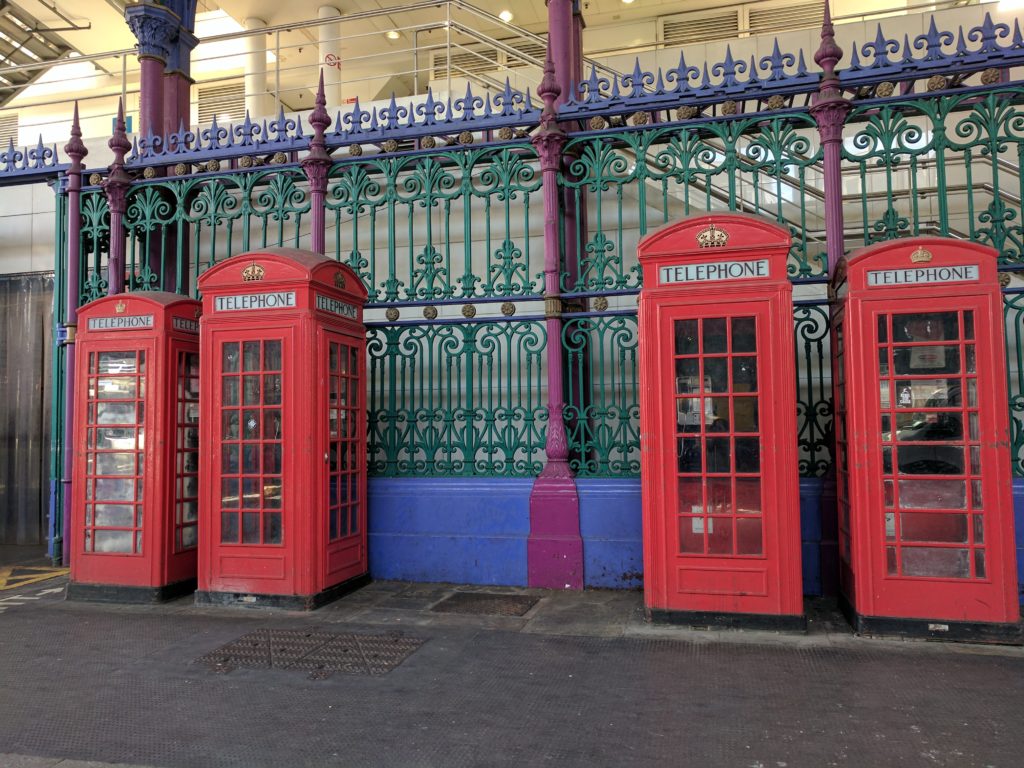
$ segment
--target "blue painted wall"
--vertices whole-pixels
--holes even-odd
[[[527,581],[527,539],[529,532],[529,499],[533,479],[468,478],[371,478],[369,482],[369,552],[371,575],[378,579],[526,586]]]
[[[1021,605],[1024,606],[1024,478],[1013,478],[1013,498],[1015,533],[1017,549],[1016,553],[1018,580],[1018,587]]]

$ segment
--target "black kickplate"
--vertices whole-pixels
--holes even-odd
[[[225,673],[237,668],[269,669],[274,668],[307,671],[311,679],[323,679],[336,672],[351,674],[377,676],[388,673],[406,660],[426,640],[397,633],[372,635],[331,633],[318,630],[259,629],[198,658],[196,662],[206,665],[214,672]]]
[[[512,595],[488,593],[466,592],[457,592],[430,609],[435,612],[447,613],[515,616],[523,616],[539,601],[539,597],[523,595]]]

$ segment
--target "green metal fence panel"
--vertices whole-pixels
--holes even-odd
[[[81,214],[80,247],[81,261],[79,268],[80,282],[79,289],[80,305],[106,295],[108,290],[106,266],[110,240],[110,214],[106,198],[102,190],[98,189],[84,190],[81,195]]]
[[[333,233],[334,255],[359,273],[367,286],[370,303],[440,299],[537,295],[542,286],[543,255],[542,218],[530,205],[541,200],[538,160],[532,146],[527,143],[441,152],[351,160],[335,164],[329,177],[328,202],[328,243]]]
[[[578,264],[568,264],[562,276],[562,289],[571,293],[635,289],[640,287],[640,273],[636,258],[636,243],[651,229],[685,216],[712,210],[743,211],[767,216],[788,227],[794,236],[789,273],[797,278],[824,275],[824,220],[821,161],[822,156],[813,119],[806,112],[775,116],[740,117],[647,129],[590,134],[570,140],[565,150],[569,160],[560,182],[573,193],[575,207],[588,213],[565,237],[571,253],[578,254]]]
[[[543,450],[547,417],[545,356],[546,336],[543,320],[474,320],[457,323],[376,325],[368,328],[369,411],[368,415],[369,465],[372,474],[387,476],[536,476],[543,466]]]

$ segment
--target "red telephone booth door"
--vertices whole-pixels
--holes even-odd
[[[982,436],[1005,434],[988,403],[1006,403],[997,395],[1002,383],[986,372],[1001,370],[1001,333],[994,333],[987,321],[993,314],[986,296],[958,297],[955,309],[937,310],[936,300],[865,301],[865,327],[875,331],[864,336],[863,359],[874,370],[878,382],[880,423],[866,425],[868,434],[878,435],[881,450],[868,452],[869,477],[881,477],[882,514],[866,517],[873,529],[867,539],[876,550],[868,555],[872,576],[871,612],[883,616],[915,616],[980,621],[1005,621],[1006,588],[1001,571],[1008,570],[1001,560],[1013,545],[1003,541],[1008,526],[999,523],[999,500],[1003,495],[1005,450]]]
[[[325,584],[333,585],[367,572],[368,568],[367,552],[365,467],[366,455],[360,436],[365,434],[365,415],[362,368],[364,359],[363,340],[322,329],[320,333],[320,357],[326,381],[321,390],[324,401],[319,412],[326,415],[323,434],[326,447],[324,453],[327,470],[323,475],[320,508],[326,510],[326,553],[323,576]]]
[[[784,613],[778,592],[770,588],[780,580],[776,520],[772,520],[777,476],[772,473],[775,428],[768,386],[773,346],[780,342],[768,333],[770,302],[766,300],[724,304],[720,302],[664,309],[661,336],[672,340],[672,365],[665,367],[672,384],[664,388],[664,435],[673,435],[674,460],[666,489],[671,498],[665,506],[664,562],[669,563],[666,608],[679,610],[775,614]]]

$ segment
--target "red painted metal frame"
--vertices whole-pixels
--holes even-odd
[[[200,592],[279,596],[316,597],[332,587],[368,572],[366,510],[365,330],[361,320],[367,293],[356,273],[335,261],[307,251],[285,248],[267,248],[233,257],[212,267],[200,277],[199,286],[207,313],[202,324],[202,350],[206,357],[202,369],[202,443],[209,453],[202,466],[199,583]],[[220,416],[223,403],[221,351],[225,343],[281,340],[281,534],[280,543],[223,543],[221,519],[222,439]],[[356,533],[332,542],[329,536],[329,377],[327,340],[340,340],[357,350],[355,452],[358,459],[358,523]],[[275,292],[295,292],[295,306],[286,308],[215,311],[219,297]],[[317,296],[355,308],[351,318],[318,307]]]
[[[644,281],[639,310],[641,462],[645,580],[645,603],[648,610],[792,617],[802,616],[795,382],[792,337],[792,288],[787,276],[787,258],[791,240],[788,231],[767,220],[741,214],[722,213],[689,218],[656,231],[642,239],[638,248]],[[761,555],[680,554],[677,454],[673,322],[682,318],[757,317],[757,353],[763,546]],[[658,280],[660,267],[751,259],[768,260],[768,277],[662,285]],[[697,235],[712,225],[728,234],[728,243],[717,247],[698,247]]]
[[[201,303],[174,293],[143,292],[103,297],[79,309],[78,354],[75,398],[77,414],[73,481],[71,580],[73,584],[160,588],[196,578],[196,547],[182,549],[175,546],[176,517],[179,357],[182,353],[198,353],[199,343],[197,332]],[[146,389],[130,401],[144,404],[144,417],[136,423],[144,432],[141,446],[131,449],[142,456],[142,469],[134,474],[142,483],[141,503],[131,504],[141,508],[141,526],[136,518],[130,530],[141,531],[141,552],[136,542],[131,553],[87,551],[86,527],[87,485],[95,474],[87,472],[87,459],[90,453],[90,431],[104,429],[98,422],[93,424],[91,404],[129,401],[89,399],[89,381],[101,375],[89,372],[90,358],[103,352],[145,353],[145,370],[134,378]],[[90,321],[99,318],[121,318],[152,315],[152,328],[89,330]],[[107,530],[124,532],[129,529],[122,526],[104,526]]]
[[[840,581],[845,598],[858,616],[1013,624],[1019,617],[1016,577],[1003,308],[997,269],[997,251],[980,244],[944,238],[916,238],[891,241],[856,251],[840,263],[832,282],[835,310],[833,349],[843,343],[843,383],[837,369],[834,379],[836,403],[840,404],[840,383],[845,390],[845,424],[837,424],[837,436],[849,449],[837,485],[840,520]],[[929,373],[927,377],[976,380],[979,439],[973,441],[962,423],[964,451],[975,441],[980,448],[981,513],[985,521],[981,543],[969,529],[964,547],[986,552],[986,577],[977,579],[973,563],[968,578],[890,575],[885,547],[903,547],[901,541],[886,538],[886,505],[883,496],[883,442],[879,350],[894,346],[893,330],[889,329],[887,342],[878,342],[878,317],[910,313],[959,313],[960,341],[936,341],[932,343],[964,346],[961,359],[965,359],[967,343],[962,332],[965,311],[974,311],[975,376],[960,368],[960,373]],[[979,280],[963,282],[868,286],[868,271],[956,266],[976,265]],[[892,479],[928,479],[928,475],[903,475],[894,465]],[[903,509],[897,496],[891,508],[894,526]],[[962,393],[962,413],[974,411]],[[964,512],[970,522],[973,504],[965,500]],[[970,485],[967,455],[963,475]],[[903,443],[898,439],[891,441],[898,451]]]

